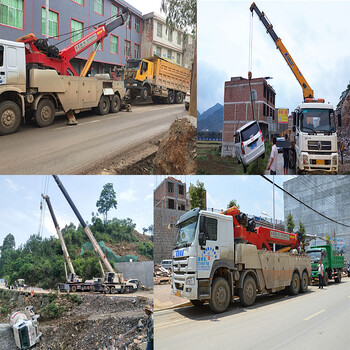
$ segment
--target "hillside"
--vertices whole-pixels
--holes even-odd
[[[223,109],[224,107],[220,104],[218,103],[201,114],[197,115],[198,130],[201,131],[206,130],[216,132],[222,132],[223,124]]]

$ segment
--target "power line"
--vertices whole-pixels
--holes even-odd
[[[339,222],[319,212],[308,205],[299,199],[292,195],[292,194],[285,190],[275,183],[274,185],[288,195],[314,212],[328,220],[340,225],[350,228],[350,225],[349,225],[342,223]],[[268,178],[264,175],[261,175],[264,179],[272,184],[274,183]]]

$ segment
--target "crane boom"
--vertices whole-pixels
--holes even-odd
[[[257,15],[262,22],[266,29],[267,33],[269,33],[272,39],[281,53],[286,62],[301,86],[302,87],[304,100],[307,98],[313,98],[314,96],[313,90],[307,82],[286,48],[282,42],[281,38],[278,37],[273,28],[273,25],[269,21],[265,14],[258,9],[258,8],[254,1],[250,7],[251,12],[255,11]]]
[[[61,244],[64,255],[69,267],[71,273],[75,275],[74,267],[73,267],[67,248],[64,241],[63,236],[58,223],[49,197],[42,194],[43,200],[44,198],[48,206],[53,222]]]
[[[106,256],[103,252],[101,248],[93,235],[89,227],[83,219],[81,215],[60,180],[57,175],[53,175],[53,177],[59,188],[68,202],[79,221],[87,235],[92,244],[95,251],[100,257],[103,262],[107,268],[109,272],[115,273],[114,269],[113,268],[109,262]]]

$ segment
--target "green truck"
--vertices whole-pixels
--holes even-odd
[[[318,270],[317,265],[320,259],[324,266],[324,270],[323,285],[327,285],[329,280],[334,280],[336,284],[341,282],[341,272],[344,267],[344,257],[337,254],[333,249],[332,244],[326,244],[324,245],[314,246],[309,248],[306,253],[311,259],[311,280],[313,281],[318,280]]]

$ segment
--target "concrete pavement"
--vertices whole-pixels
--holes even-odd
[[[171,286],[170,284],[166,284],[164,285],[154,285],[154,310],[156,311],[176,308],[179,307],[187,306],[191,306],[192,304],[186,299],[171,295]]]

